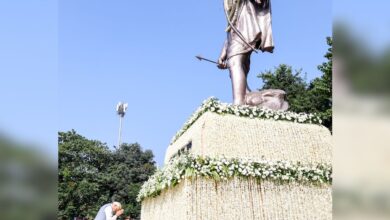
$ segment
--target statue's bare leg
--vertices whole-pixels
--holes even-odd
[[[247,65],[248,54],[242,54],[231,57],[229,60],[228,63],[230,73],[230,77],[232,82],[233,98],[233,104],[240,105],[246,104],[245,103],[245,95],[247,91],[248,88],[247,83],[247,76],[249,68],[248,69],[246,63]]]
[[[250,89],[247,81],[248,75],[250,68],[250,60],[251,52],[250,52],[247,54],[242,55],[245,56],[243,62],[243,68],[246,75],[245,74],[246,78],[246,93],[252,92],[251,91],[251,89]]]

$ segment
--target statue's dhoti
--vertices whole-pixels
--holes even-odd
[[[247,43],[251,44],[253,47],[262,51],[273,52],[274,45],[273,43],[271,21],[271,8],[270,1],[264,1],[260,4],[260,0],[243,0],[240,5],[238,11],[237,19],[234,25],[235,27],[240,33]],[[241,54],[245,54],[252,51],[252,48],[245,43],[232,28],[227,34],[227,43],[226,47],[227,51],[227,57],[228,61],[233,56]]]

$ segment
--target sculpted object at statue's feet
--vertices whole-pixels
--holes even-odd
[[[274,110],[280,110],[285,111],[287,110],[289,106],[287,101],[285,100],[286,92],[282,90],[276,89],[269,89],[260,91],[252,92],[248,92],[245,97],[245,104],[252,106],[265,107]]]

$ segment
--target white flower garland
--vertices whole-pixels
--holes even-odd
[[[176,134],[172,139],[170,144],[172,144],[190,128],[200,116],[209,111],[222,115],[228,114],[243,117],[251,118],[276,120],[289,121],[297,123],[321,124],[322,122],[321,118],[315,114],[298,113],[287,111],[276,111],[266,108],[262,108],[244,105],[236,105],[225,103],[221,103],[217,98],[211,97],[202,103],[202,105],[194,112],[190,118]]]
[[[175,186],[184,179],[201,176],[219,181],[227,180],[233,177],[252,177],[261,180],[271,180],[283,182],[298,181],[298,182],[318,184],[332,184],[332,166],[328,164],[308,164],[304,165],[299,162],[294,163],[286,161],[269,161],[264,159],[256,162],[246,159],[228,159],[223,157],[219,158],[213,158],[184,154],[179,157],[173,159],[162,169],[157,170],[142,187],[136,200],[141,201],[146,198],[158,196],[162,190]]]

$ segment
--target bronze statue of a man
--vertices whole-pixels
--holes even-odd
[[[253,51],[260,50],[263,52],[273,52],[274,47],[272,35],[271,18],[271,5],[270,0],[224,0],[225,13],[228,21],[227,34],[227,38],[224,44],[222,51],[218,60],[218,67],[221,69],[229,69],[232,83],[233,97],[233,103],[238,105],[247,104],[245,100],[246,94],[250,92],[250,90],[247,84],[247,78],[250,68],[250,57]]]

